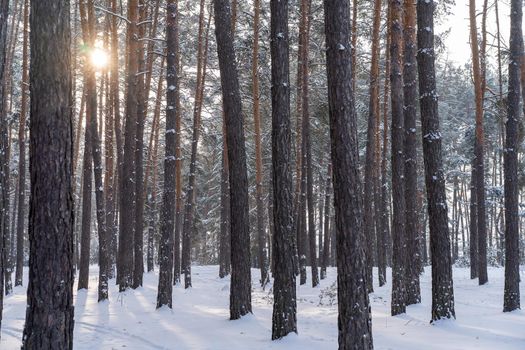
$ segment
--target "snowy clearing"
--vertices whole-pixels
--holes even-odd
[[[321,287],[313,289],[310,285],[298,287],[298,318],[299,336],[294,335],[280,341],[271,342],[272,295],[268,287],[264,292],[258,285],[259,270],[252,269],[254,314],[239,321],[229,321],[229,278],[222,280],[217,277],[218,266],[193,266],[193,289],[185,290],[179,286],[174,289],[174,309],[155,310],[157,286],[157,273],[145,274],[144,288],[120,294],[112,280],[109,302],[97,304],[97,267],[91,267],[90,291],[75,292],[75,326],[74,339],[75,349],[182,349],[217,350],[248,349],[252,350],[275,349],[337,349],[337,305],[329,306],[327,298],[319,306],[321,292],[333,284],[337,271],[330,267],[327,279],[321,282]],[[440,322],[436,325],[430,325],[430,267],[421,278],[423,304],[407,307],[407,314],[396,317],[390,317],[390,283],[379,289],[374,278],[375,293],[371,294],[373,321],[373,332],[375,349],[432,349],[525,350],[525,311],[520,311],[507,314],[502,313],[504,269],[489,268],[489,284],[481,287],[477,285],[477,280],[470,280],[468,269],[454,268],[454,283],[457,320]],[[18,286],[13,295],[6,297],[0,349],[20,349],[25,313],[26,289]],[[525,281],[525,267],[521,267],[521,277]],[[525,283],[521,283],[521,294],[525,295]]]

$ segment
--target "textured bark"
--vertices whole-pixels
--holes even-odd
[[[374,203],[374,189],[376,180],[375,175],[376,164],[375,147],[377,134],[376,125],[376,121],[379,117],[379,35],[381,20],[381,0],[374,0],[374,14],[372,34],[371,65],[370,74],[368,124],[367,132],[366,151],[365,173],[364,180],[364,215],[363,222],[367,246],[366,250],[367,256],[367,288],[369,292],[373,292],[373,285],[374,247],[376,241],[375,222],[377,219],[374,214],[374,208],[380,203]]]
[[[7,107],[5,101],[6,101],[5,97],[6,93],[4,81],[6,77],[5,75],[6,71],[6,55],[7,33],[7,22],[9,10],[9,0],[1,0],[0,3],[0,116],[3,120]],[[0,236],[0,329],[1,327],[2,315],[3,311],[4,287],[4,268],[5,270],[4,262],[2,258],[4,250],[7,249],[4,245],[4,241],[2,236]],[[1,160],[4,157],[0,157]],[[0,223],[2,223],[1,219]]]
[[[404,27],[403,31],[404,39],[404,64],[403,75],[404,85],[403,89],[404,95],[404,126],[405,136],[404,145],[405,167],[404,171],[405,191],[405,210],[406,220],[405,227],[407,255],[406,264],[406,305],[421,303],[421,295],[419,277],[420,270],[419,227],[419,217],[417,201],[417,189],[418,185],[417,172],[417,150],[419,145],[416,140],[417,90],[416,34],[416,7],[414,1],[409,0],[404,2]]]
[[[88,289],[89,281],[90,248],[91,230],[92,196],[93,169],[92,156],[93,146],[92,145],[93,139],[91,134],[92,130],[91,126],[92,120],[97,118],[96,82],[94,72],[90,70],[89,63],[84,66],[84,77],[86,100],[86,124],[84,140],[84,149],[82,171],[82,215],[80,245],[80,257],[78,283],[77,290]],[[82,31],[83,43],[89,47],[91,43],[90,34],[90,27],[88,17],[88,10],[86,0],[79,2],[80,16]]]
[[[106,206],[108,215],[107,222],[111,243],[110,257],[111,261],[111,273],[113,276],[117,261],[117,247],[119,231],[118,222],[118,192],[119,186],[117,185],[121,174],[122,150],[122,145],[120,107],[119,80],[119,66],[118,29],[116,16],[111,16],[110,28],[111,34],[111,62],[110,91],[112,106],[112,113],[115,144],[116,163],[116,173],[113,179],[112,189],[108,188],[107,194],[107,201]],[[111,0],[111,12],[117,13],[117,0]],[[112,204],[110,200],[110,193],[112,196]]]
[[[302,191],[302,207],[303,223],[301,224],[304,253],[306,253],[306,240],[308,240],[309,256],[309,262],[311,267],[312,279],[312,286],[315,287],[319,284],[319,273],[317,263],[316,234],[315,225],[315,207],[313,199],[313,178],[310,129],[309,96],[309,53],[310,31],[310,16],[311,0],[302,0],[301,7],[301,15],[304,26],[301,30],[303,31],[303,43],[302,47],[303,53],[302,61],[301,78],[302,87],[301,100],[302,124],[302,169],[301,173],[302,179],[301,187],[305,186],[305,191]]]
[[[487,237],[486,222],[484,168],[484,134],[483,117],[484,113],[483,108],[483,82],[482,73],[480,65],[480,57],[477,32],[476,15],[476,4],[475,0],[469,0],[470,33],[470,37],[472,53],[472,65],[474,82],[476,105],[476,125],[474,154],[475,180],[477,220],[478,266],[478,270],[479,284],[482,285],[488,282],[487,267]]]
[[[200,5],[198,42],[198,51],[197,58],[198,62],[197,71],[197,80],[193,116],[193,130],[191,152],[190,165],[186,195],[186,201],[184,209],[184,215],[182,248],[181,271],[184,275],[184,280],[185,288],[192,287],[191,278],[191,247],[192,235],[194,228],[195,194],[195,189],[197,165],[197,159],[198,145],[200,134],[202,107],[206,74],[208,43],[208,35],[211,17],[206,26],[204,16],[205,4],[204,0],[201,0]]]
[[[250,247],[248,186],[245,143],[241,99],[231,24],[230,0],[214,0],[215,23],[222,91],[228,147],[228,154],[230,177],[231,239],[231,257],[232,271],[230,291],[230,318],[234,320],[252,312],[251,297]]]
[[[392,316],[405,313],[406,309],[406,263],[407,259],[405,229],[405,215],[404,166],[405,160],[403,151],[404,139],[403,89],[401,57],[402,53],[402,0],[390,0],[391,12],[392,10],[390,56],[391,64],[391,72],[390,76],[391,88],[392,127],[391,132],[392,186],[393,208],[393,216],[392,239],[393,243],[392,262],[392,289],[391,312]]]
[[[419,78],[419,88],[424,159],[430,234],[430,241],[432,265],[432,321],[455,317],[453,285],[449,230],[446,200],[445,178],[443,169],[442,146],[438,110],[438,98],[436,88],[434,42],[434,4],[433,0],[418,0],[417,7],[417,31],[418,53],[417,57]]]
[[[390,57],[391,25],[392,13],[390,4],[388,5],[387,26],[387,39],[385,65],[385,75],[383,101],[382,111],[383,115],[383,134],[381,154],[381,168],[380,209],[381,216],[380,221],[380,231],[378,237],[378,280],[380,287],[386,283],[386,270],[389,252],[391,251],[390,243],[390,217],[389,219],[390,198],[388,190],[388,175],[387,171],[388,151],[388,141],[389,125],[388,121],[390,85]]]
[[[144,177],[143,162],[144,140],[144,128],[146,109],[146,102],[147,94],[145,88],[145,76],[151,73],[144,73],[146,66],[143,40],[138,45],[137,55],[138,65],[138,74],[136,78],[137,109],[136,114],[136,130],[134,155],[135,159],[135,177],[134,181],[135,187],[135,203],[133,251],[133,277],[132,288],[136,289],[141,286],[143,282],[144,262],[143,254],[144,238]],[[139,0],[139,7],[140,11],[139,18],[139,22],[145,21],[149,20],[146,13],[147,11],[145,0]],[[138,37],[143,38],[146,34],[146,26],[142,24],[138,28]]]
[[[29,220],[30,253],[29,280],[27,295],[28,302],[22,349],[72,349],[74,316],[73,297],[73,239],[72,150],[72,82],[70,47],[70,7],[68,1],[50,0],[32,0],[31,5],[30,27],[31,47],[30,88],[31,94],[30,155],[31,190]]]
[[[176,90],[168,88],[166,90],[166,134],[164,166],[164,189],[161,213],[161,232],[159,256],[160,263],[158,292],[157,299],[157,308],[164,306],[172,307],[173,271],[173,234],[175,227],[175,213],[174,209],[176,204],[176,136],[175,129],[177,121]],[[168,0],[166,18],[166,31],[167,51],[166,66],[167,64],[166,82],[168,87],[177,85],[178,76],[177,63],[174,43],[178,34],[176,23],[178,15],[178,5],[176,0]]]
[[[19,152],[18,185],[18,206],[17,219],[16,242],[16,259],[15,282],[15,286],[21,286],[23,277],[24,243],[24,236],[26,224],[25,216],[26,168],[26,131],[25,131],[28,100],[28,91],[27,86],[29,79],[28,72],[29,27],[29,0],[24,0],[24,23],[23,46],[22,81],[21,86],[22,96],[18,138],[19,136]]]
[[[504,159],[505,182],[504,186],[505,192],[505,270],[504,311],[509,312],[520,308],[520,291],[519,286],[520,278],[519,263],[519,198],[518,175],[519,130],[520,108],[520,91],[521,59],[523,48],[522,23],[522,1],[514,0],[511,3],[511,23],[510,46],[509,79],[508,102]]]
[[[85,65],[85,74],[87,99],[86,112],[86,140],[85,147],[91,147],[90,154],[86,156],[86,150],[84,155],[93,161],[92,169],[94,173],[96,204],[96,214],[99,242],[99,272],[98,301],[102,301],[108,298],[109,243],[107,238],[105,204],[103,192],[101,142],[98,126],[97,111],[96,73],[94,68]],[[81,14],[87,10],[81,21],[87,21],[83,26],[84,42],[92,49],[95,43],[95,24],[94,5],[93,0],[88,0],[87,4],[80,2],[80,10]],[[87,249],[83,247],[82,251],[81,262],[86,262],[82,258],[87,252],[87,281],[89,278],[89,239],[83,238],[83,243],[85,239],[87,243]],[[83,199],[91,202],[91,193],[86,193],[86,189],[84,189]],[[81,274],[85,272],[81,263]],[[89,175],[89,182],[93,178]],[[81,280],[79,274],[79,287]],[[84,288],[88,287],[87,282]],[[89,203],[89,208],[91,208],[91,203]],[[83,219],[88,217],[83,215]],[[86,173],[83,178],[86,179]]]
[[[259,61],[259,33],[260,11],[260,0],[254,0],[254,16],[253,33],[254,37],[252,58],[253,110],[255,133],[256,180],[256,205],[257,231],[258,261],[261,274],[261,285],[265,286],[269,279],[268,268],[267,250],[266,245],[266,234],[264,216],[263,169],[262,159],[260,107],[259,98],[260,93],[259,88],[259,79],[258,75]]]
[[[340,350],[355,349],[373,349],[371,315],[366,283],[366,266],[365,255],[366,241],[362,228],[361,188],[358,164],[358,151],[356,133],[356,115],[354,107],[351,72],[354,67],[351,64],[350,22],[349,16],[350,10],[349,0],[324,0],[327,65],[328,91],[329,104],[331,147],[331,155],[333,167],[333,179],[337,236],[338,300],[339,317],[338,321]]]
[[[129,23],[127,29],[127,84],[126,109],[124,137],[124,148],[122,160],[121,174],[119,175],[120,183],[120,221],[118,256],[118,273],[117,277],[120,291],[124,291],[132,286],[133,280],[134,245],[135,205],[135,155],[137,120],[138,94],[138,59],[137,55],[139,50],[138,35],[138,0],[130,0],[128,3],[128,16]]]
[[[175,145],[175,152],[176,160],[175,164],[176,170],[176,207],[175,226],[174,249],[174,268],[173,283],[176,284],[180,283],[181,267],[181,254],[180,250],[181,236],[181,225],[183,217],[182,202],[182,167],[183,163],[181,141],[182,136],[181,125],[181,110],[180,87],[180,81],[178,78],[177,81],[175,95],[176,116],[175,129],[176,136]],[[181,61],[180,51],[179,26],[179,16],[176,16],[174,24],[175,35],[174,44],[175,63],[178,71],[180,71]],[[174,4],[178,7],[178,0],[174,0]]]
[[[294,256],[293,205],[292,161],[291,157],[292,145],[290,107],[289,58],[288,5],[288,1],[272,0],[270,4],[271,8],[271,42],[272,78],[272,168],[274,204],[273,211],[275,233],[273,237],[274,283],[273,287],[274,301],[272,324],[272,339],[279,339],[293,332],[297,333],[297,326],[296,279],[294,265]]]

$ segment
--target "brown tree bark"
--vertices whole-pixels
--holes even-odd
[[[30,32],[31,52],[30,84],[31,98],[30,153],[31,190],[29,220],[30,253],[29,282],[27,296],[28,303],[22,349],[72,349],[74,316],[73,297],[73,239],[72,148],[72,85],[70,42],[70,9],[69,2],[54,0],[31,0]],[[48,88],[52,81],[54,89]]]
[[[478,266],[478,270],[479,284],[482,285],[488,282],[487,267],[487,237],[486,222],[484,170],[484,134],[483,117],[484,113],[483,106],[483,83],[482,72],[480,64],[480,54],[477,34],[476,13],[476,0],[469,0],[470,36],[472,55],[472,65],[474,82],[476,106],[476,125],[474,153],[475,180],[477,220]]]
[[[225,119],[227,140],[230,177],[231,236],[231,255],[232,271],[230,291],[230,318],[234,320],[252,312],[251,301],[251,290],[249,216],[248,186],[245,143],[243,124],[241,99],[231,24],[230,0],[214,0],[215,22],[217,43]]]

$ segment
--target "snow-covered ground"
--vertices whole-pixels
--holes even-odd
[[[271,342],[272,292],[267,288],[264,292],[258,285],[259,270],[252,270],[253,286],[253,314],[238,321],[229,321],[229,279],[219,280],[216,266],[194,267],[193,268],[193,289],[185,290],[179,286],[174,289],[173,297],[174,309],[155,310],[157,282],[157,273],[146,274],[143,288],[120,294],[112,282],[109,302],[97,303],[97,270],[94,266],[91,271],[90,290],[76,293],[75,302],[75,349],[146,349],[247,350],[280,349],[294,350],[321,349],[337,349],[337,306],[329,304],[329,298],[324,298],[320,306],[320,294],[335,282],[336,269],[329,269],[327,279],[321,282],[321,286],[314,289],[309,285],[298,287],[298,334],[279,341]],[[502,307],[504,269],[489,269],[489,284],[481,287],[469,279],[469,269],[454,268],[454,284],[457,321],[442,321],[434,325],[429,324],[431,299],[430,267],[421,278],[423,304],[408,307],[406,315],[390,317],[390,284],[380,288],[375,284],[375,293],[371,294],[374,344],[376,349],[428,349],[525,350],[525,311],[503,314]],[[19,349],[25,316],[25,288],[17,287],[13,295],[6,297],[0,349]],[[525,282],[521,286],[521,294],[525,296]],[[521,277],[525,281],[525,268],[522,266]]]

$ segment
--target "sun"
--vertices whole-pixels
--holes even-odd
[[[97,69],[103,69],[107,67],[109,63],[109,57],[107,53],[103,50],[98,48],[96,48],[91,51],[89,56],[90,60],[90,63]]]

